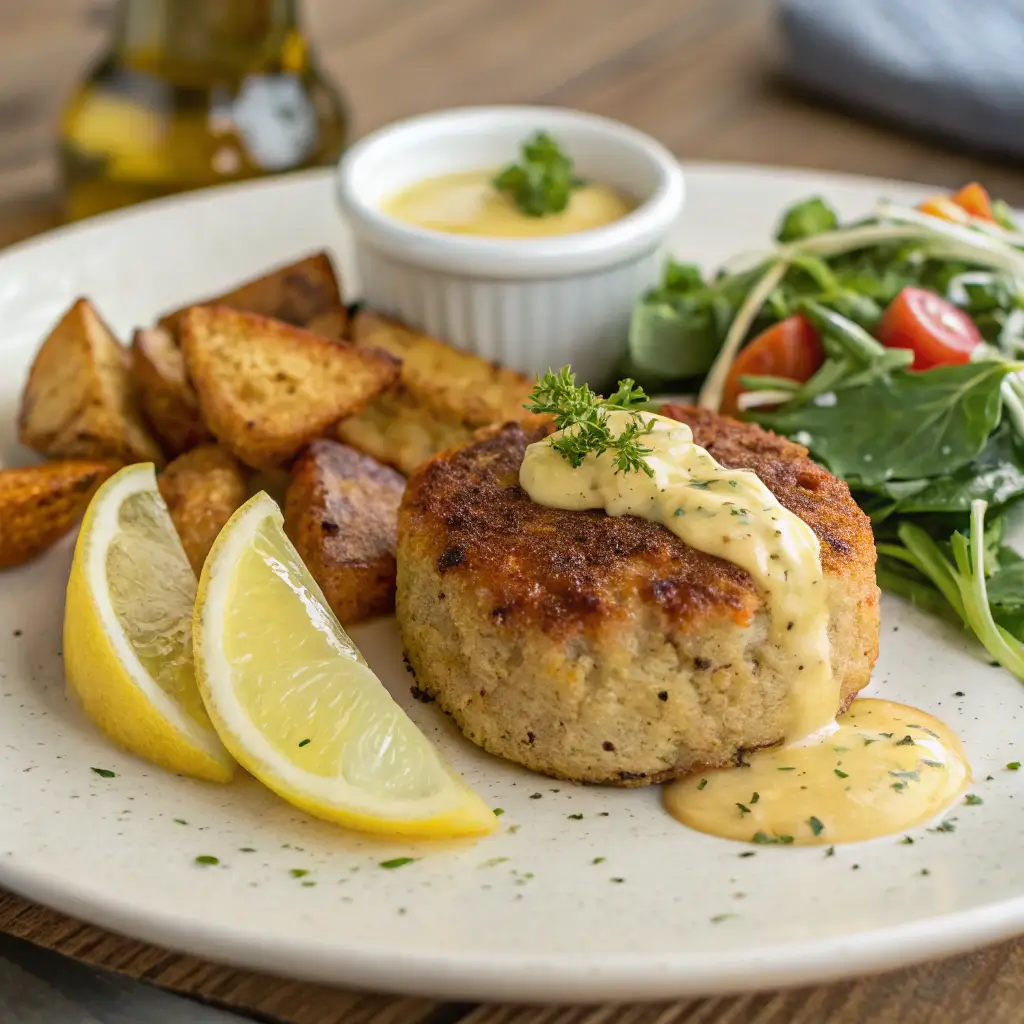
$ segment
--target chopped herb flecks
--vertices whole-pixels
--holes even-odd
[[[500,817],[505,813],[503,808],[493,808],[493,813],[496,817]]]
[[[309,874],[309,869],[304,869],[294,868],[289,871],[290,877],[298,879],[304,877]]]
[[[202,865],[218,865],[220,862],[217,857],[209,855],[200,855],[195,858],[195,863]]]
[[[794,837],[789,835],[775,836],[770,836],[763,832],[759,831],[753,835],[752,840],[755,844],[763,845],[786,844],[792,844],[794,841]]]
[[[824,829],[823,823],[816,816],[811,816],[807,822],[814,836],[819,836]]]
[[[703,790],[706,786],[708,781],[706,778],[702,778],[696,787],[698,791]]]
[[[840,778],[844,779],[849,777],[848,773],[843,772],[840,768],[833,769],[835,775]]]
[[[92,767],[90,771],[103,778],[111,778],[116,777],[116,773],[110,770],[104,768]]]
[[[983,804],[983,799],[975,794],[967,794],[965,797],[965,804],[969,806],[977,806]]]
[[[418,858],[406,857],[398,857],[380,863],[379,865],[381,868],[389,870],[399,868],[414,862]]]
[[[307,738],[299,742],[298,746],[301,748],[306,746],[306,745],[310,744],[311,740]]]

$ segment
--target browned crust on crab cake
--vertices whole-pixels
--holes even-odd
[[[434,457],[410,478],[399,516],[397,609],[406,653],[420,688],[435,697],[469,738],[491,752],[555,777],[623,785],[641,785],[734,760],[740,752],[782,741],[793,680],[786,677],[771,641],[764,604],[748,574],[730,563],[692,549],[663,527],[639,518],[552,509],[532,503],[517,483],[525,447],[552,429],[542,418],[487,429],[470,446]],[[851,498],[847,485],[811,461],[805,448],[758,428],[687,406],[666,406],[662,412],[691,425],[695,438],[723,465],[754,470],[784,505],[810,525],[820,540],[829,611],[833,666],[844,707],[869,679],[878,651],[879,595],[874,576],[875,551],[869,521]]]

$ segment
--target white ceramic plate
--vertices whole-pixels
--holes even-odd
[[[882,653],[871,690],[925,708],[951,723],[965,742],[984,805],[960,808],[954,834],[913,830],[911,846],[890,838],[838,848],[830,858],[821,848],[751,848],[684,830],[662,811],[657,790],[618,791],[558,784],[487,756],[461,739],[435,707],[412,701],[393,624],[385,621],[357,631],[355,637],[391,691],[493,807],[504,808],[501,834],[475,844],[420,846],[361,838],[307,818],[247,779],[225,788],[168,775],[110,747],[64,696],[60,647],[63,596],[71,539],[40,562],[0,577],[0,884],[62,910],[138,938],[240,965],[326,982],[449,998],[603,1000],[659,998],[806,983],[899,966],[1024,932],[1024,773],[1005,770],[1006,763],[1024,759],[1024,688],[941,625],[890,599],[884,603]],[[12,440],[15,401],[39,338],[74,296],[88,293],[122,333],[160,312],[317,247],[332,247],[346,266],[346,235],[334,212],[329,174],[314,174],[171,201],[50,235],[0,255],[0,451],[8,464],[28,458]],[[741,249],[764,246],[780,208],[807,193],[823,192],[850,216],[868,210],[880,192],[915,200],[921,190],[872,181],[775,171],[700,166],[688,169],[688,211],[674,243],[678,254],[712,265]],[[382,870],[379,862],[404,855],[418,858],[400,869]],[[203,853],[220,857],[221,868],[194,864]]]

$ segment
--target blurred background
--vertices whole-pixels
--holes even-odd
[[[450,105],[521,102],[564,105],[610,115],[656,135],[682,158],[811,167],[952,185],[976,178],[1012,203],[1024,204],[1017,108],[1024,96],[1019,48],[1024,22],[1013,0],[720,0],[208,0],[0,0],[0,246],[74,217],[166,192],[335,160],[344,143],[394,118]]]

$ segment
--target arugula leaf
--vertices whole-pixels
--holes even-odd
[[[981,362],[942,367],[915,373],[900,370],[859,387],[835,391],[835,401],[756,417],[761,424],[802,442],[834,472],[855,488],[870,488],[890,480],[908,480],[945,475],[960,469],[975,459],[1000,421],[1002,406],[1001,384],[1004,376],[1020,368],[1012,363]]]
[[[539,217],[564,211],[568,205],[573,190],[581,187],[585,183],[573,174],[573,161],[562,152],[557,142],[546,132],[538,131],[523,144],[521,150],[521,162],[508,165],[495,176],[492,183],[499,191],[507,192],[521,211],[528,216]]]
[[[891,501],[890,513],[968,513],[974,500],[981,499],[993,506],[1000,506],[1024,494],[1024,470],[1009,428],[1004,424],[993,433],[976,459],[955,473],[936,477],[884,482],[873,488],[874,493]]]
[[[838,225],[838,218],[834,210],[820,197],[813,197],[796,204],[784,213],[776,237],[779,242],[787,243],[834,230]]]

